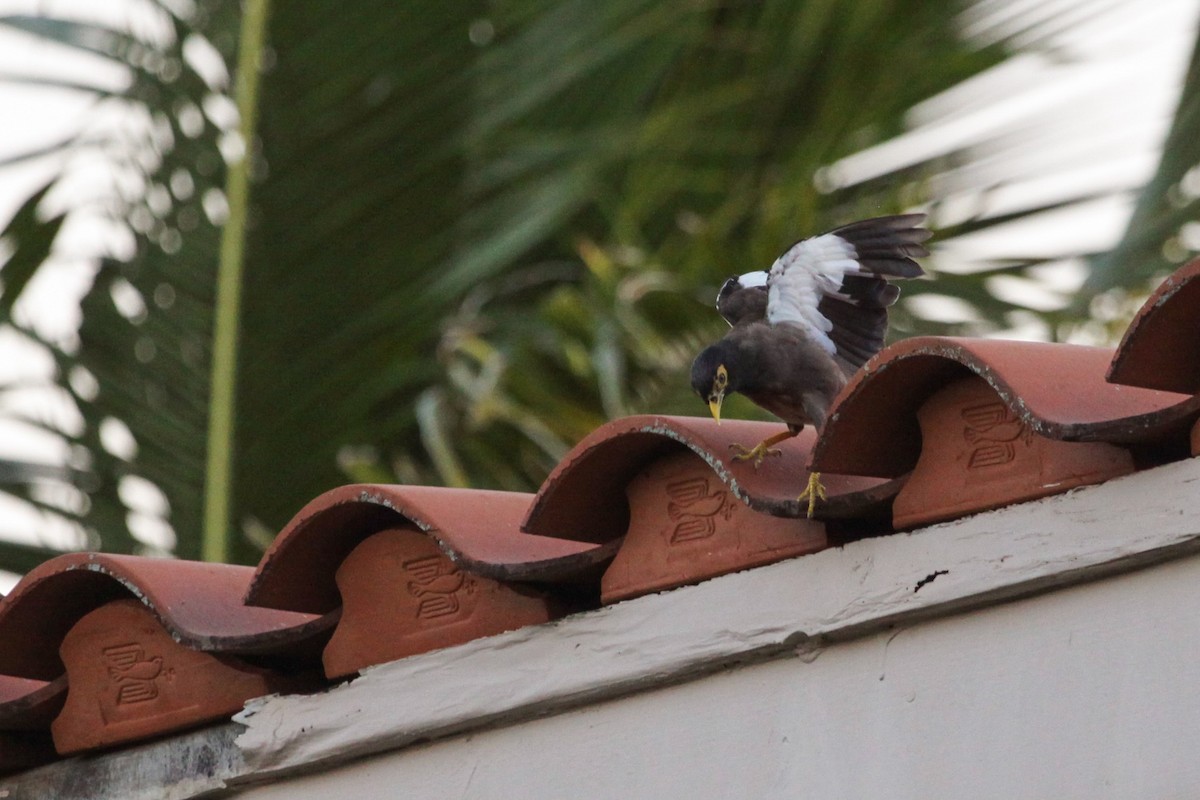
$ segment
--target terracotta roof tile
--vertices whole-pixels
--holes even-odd
[[[51,725],[55,748],[63,755],[158,736],[229,716],[240,710],[247,699],[279,691],[293,691],[314,686],[310,678],[280,674],[230,655],[216,655],[179,644],[151,610],[135,599],[112,600],[83,616],[66,635],[59,650],[67,671],[69,690],[64,708]]]
[[[1066,491],[1079,486],[1094,484],[1135,471],[1133,455],[1125,448],[1104,442],[1062,442],[1032,432],[981,377],[959,378],[934,393],[917,411],[923,445],[915,468],[894,502],[894,523],[897,528],[911,528]]]
[[[251,567],[93,553],[71,553],[51,559],[26,575],[0,604],[0,640],[26,643],[21,648],[0,648],[0,674],[51,681],[64,671],[57,649],[69,629],[87,612],[113,600],[134,597],[151,609],[173,635],[187,647],[212,652],[247,654],[282,654],[307,652],[332,623],[312,615],[243,607],[241,599],[255,572]]]
[[[823,523],[800,518],[807,508],[796,500],[808,481],[807,461],[815,435],[809,429],[779,445],[779,455],[769,457],[756,469],[750,462],[734,460],[733,444],[751,446],[783,429],[781,423],[728,420],[719,425],[711,419],[646,415],[618,419],[597,429],[572,449],[544,482],[522,526],[529,533],[621,545],[602,581],[602,601],[612,602],[823,549],[830,543]],[[831,475],[824,481],[830,498],[818,507],[824,519],[859,517],[873,521],[876,532],[890,530],[890,502],[900,484],[877,479]]]
[[[709,464],[688,449],[666,454],[646,465],[626,487],[630,519],[622,546],[601,581],[602,602],[609,603],[704,580],[711,577],[825,549],[828,543],[823,523],[814,520],[776,517],[755,511],[735,497],[729,487],[717,478]]]
[[[605,424],[579,442],[558,464],[540,488],[522,527],[530,533],[593,542],[610,542],[625,535],[630,520],[625,488],[652,461],[677,452],[692,451],[706,464],[711,474],[741,502],[764,514],[797,517],[805,511],[796,499],[807,483],[809,454],[816,436],[810,427],[778,446],[781,455],[765,459],[757,470],[749,462],[733,460],[732,444],[752,445],[782,430],[782,423],[729,420],[719,424],[708,418],[641,415],[619,419]],[[898,486],[884,480],[846,475],[829,475],[824,482],[830,498],[819,507],[818,516],[824,519],[877,517],[886,514]]]
[[[1200,447],[1200,430],[1190,430],[1200,414],[1199,315],[1178,311],[1199,301],[1200,261],[1174,275],[1140,313],[1117,356],[1105,349],[1021,342],[924,337],[901,342],[874,357],[841,394],[819,441],[810,427],[759,466],[734,459],[731,444],[750,446],[782,429],[779,423],[645,415],[611,421],[583,439],[561,460],[536,495],[420,486],[352,485],[313,498],[285,527],[256,568],[95,554],[62,555],[31,571],[0,604],[0,640],[21,646],[0,648],[0,770],[20,768],[50,758],[48,730],[62,753],[110,746],[227,717],[252,696],[308,684],[319,658],[330,680],[390,660],[556,619],[563,614],[822,550],[849,531],[879,532],[922,524],[1101,481]],[[797,499],[811,468],[821,470],[829,497],[809,521]]]
[[[65,674],[52,681],[33,680],[0,674],[0,730],[30,730],[45,729],[61,709],[67,688]]]
[[[1145,302],[1127,330],[1117,350],[1108,373],[1108,380],[1119,384],[1191,394],[1200,393],[1200,270],[1200,258],[1188,263],[1166,279]]]
[[[51,682],[0,675],[0,773],[21,770],[53,760],[56,755],[48,729],[51,722],[61,709],[66,696],[66,675]]]
[[[532,495],[519,493],[420,486],[352,485],[328,491],[306,505],[284,528],[260,562],[255,579],[247,595],[247,604],[325,614],[342,603],[334,574],[353,549],[378,531],[407,526],[429,536],[452,561],[475,574],[497,580],[551,583],[596,580],[601,565],[611,558],[611,549],[563,539],[529,537],[520,533],[519,523],[528,508]]]
[[[235,665],[239,656],[284,663],[297,670],[314,663],[334,620],[314,615],[246,607],[240,602],[255,572],[249,567],[77,552],[51,559],[26,575],[0,604],[0,640],[21,645],[0,648],[0,731],[30,731],[30,742],[47,741],[46,730],[54,727],[58,747],[65,752],[155,735],[225,714],[268,686],[296,686],[292,679],[275,676],[235,702],[222,692],[246,693],[226,675],[217,680],[179,668],[164,674],[162,689],[212,699],[208,707],[196,705],[188,712],[160,713],[161,703],[135,703],[121,724],[99,723],[91,716],[108,695],[119,690],[119,679],[100,667],[105,657],[85,634],[89,625],[114,641],[104,647],[136,645],[170,657],[172,664],[198,661]],[[0,737],[0,766],[35,751],[4,746],[10,737]],[[214,712],[215,702],[224,696],[227,702]]]
[[[326,676],[335,679],[376,664],[533,624],[545,623],[571,610],[548,593],[526,584],[502,582],[472,573],[451,559],[430,536],[410,525],[390,528],[369,536],[355,547],[336,570],[336,582],[343,601],[341,620],[323,655]]]
[[[900,342],[877,355],[851,381],[841,395],[813,452],[813,467],[828,472],[888,477],[902,476],[916,466],[922,442],[917,412],[937,391],[964,377],[980,376],[1012,414],[1034,434],[1053,440],[1105,442],[1127,445],[1164,444],[1168,450],[1182,450],[1188,430],[1200,407],[1191,396],[1108,383],[1104,376],[1112,356],[1112,350],[1063,344],[935,337],[920,337]]]

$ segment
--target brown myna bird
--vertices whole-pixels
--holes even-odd
[[[749,448],[734,446],[741,452],[734,458],[751,460],[756,468],[774,445],[799,433],[807,423],[822,428],[831,404],[851,375],[883,347],[888,324],[887,309],[899,297],[899,288],[887,282],[889,278],[912,278],[925,274],[914,258],[929,255],[923,244],[932,234],[922,227],[923,213],[865,219],[795,243],[768,270],[728,279],[718,294],[717,309],[732,327],[721,340],[702,351],[692,364],[691,383],[719,423],[723,398],[736,391],[787,422],[788,429]],[[825,497],[818,473],[811,474],[807,490],[799,498],[809,500],[808,514],[812,517],[817,497]]]

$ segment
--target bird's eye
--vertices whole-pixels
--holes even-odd
[[[728,374],[724,365],[719,365],[716,372],[714,380],[714,386],[719,389],[724,389],[728,383]]]

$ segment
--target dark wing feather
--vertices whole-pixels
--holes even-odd
[[[925,214],[908,214],[869,219],[852,223],[830,231],[853,246],[859,262],[865,270],[885,277],[912,278],[922,276],[925,271],[912,259],[928,256],[929,252],[922,244],[933,235],[930,231],[919,226],[925,221]]]
[[[730,277],[722,287],[717,298],[717,309],[721,316],[733,327],[765,320],[768,298],[768,292],[765,285],[744,287],[738,277]]]
[[[882,348],[885,342],[888,320],[886,308],[881,307],[867,308],[855,306],[827,295],[819,304],[819,312],[832,322],[833,326],[828,335],[836,347],[837,355],[845,364],[846,372],[851,373],[859,368]]]

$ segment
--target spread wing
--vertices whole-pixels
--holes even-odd
[[[926,215],[911,214],[866,219],[796,243],[775,261],[768,275],[767,321],[772,325],[789,324],[801,327],[831,355],[836,355],[853,369],[859,367],[882,347],[887,328],[887,309],[899,297],[899,288],[888,283],[888,278],[911,278],[925,274],[914,258],[929,255],[923,244],[932,234],[920,226]]]

